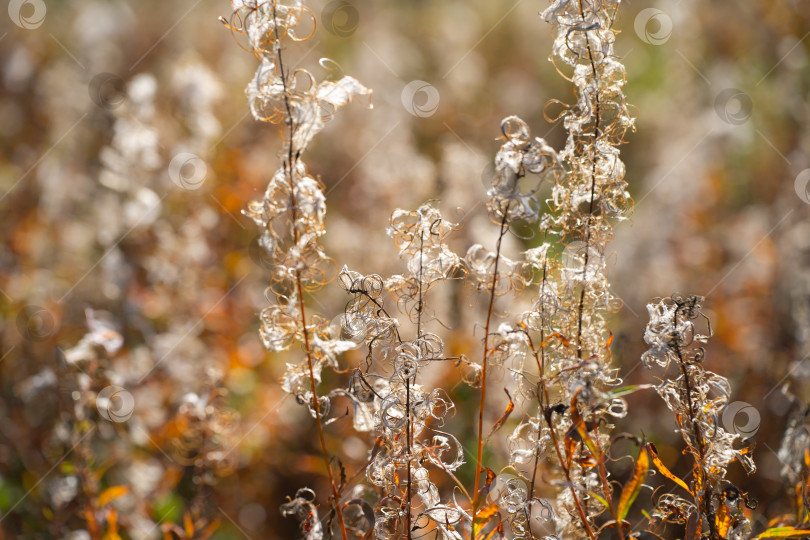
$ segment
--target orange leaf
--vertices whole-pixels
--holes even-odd
[[[494,425],[490,433],[485,440],[488,440],[494,433],[500,429],[507,420],[515,408],[515,406],[512,400],[511,396],[506,388],[504,388],[504,391],[509,398],[509,402],[504,412]]]
[[[601,454],[588,432],[587,426],[580,413],[577,406],[577,400],[579,391],[577,391],[571,401],[570,412],[573,425],[579,435],[594,457],[598,459],[601,458]]]
[[[656,446],[650,442],[646,446],[650,454],[652,461],[661,474],[676,483],[688,492],[693,495],[691,491],[685,482],[671,472],[661,460],[658,456]]]
[[[215,520],[204,529],[204,531],[197,537],[201,540],[205,540],[214,534],[217,530],[219,528],[220,522],[219,520]]]
[[[113,486],[106,489],[99,495],[98,500],[98,504],[99,508],[102,508],[108,504],[112,500],[119,497],[123,496],[129,492],[129,488],[125,486],[119,486]]]
[[[570,469],[574,455],[575,447],[576,449],[577,441],[572,437],[566,436],[565,440],[566,462],[566,469]]]
[[[486,522],[494,515],[498,512],[499,506],[494,502],[479,510],[476,516],[476,520],[482,520]]]
[[[191,516],[189,512],[185,512],[183,517],[184,527],[185,533],[188,538],[193,538],[194,534],[194,527]]]
[[[99,532],[98,524],[95,518],[95,514],[91,507],[87,505],[83,512],[84,519],[90,532],[93,537],[97,537],[100,531]]]
[[[107,517],[107,521],[108,527],[107,531],[101,540],[121,540],[120,534],[118,534],[117,515],[116,511],[114,509],[110,509]]]
[[[618,506],[618,517],[622,520],[626,517],[641,488],[649,470],[649,455],[644,444],[642,444],[635,466],[633,474],[627,484],[623,487]]]
[[[553,332],[549,338],[544,341],[540,344],[540,349],[546,346],[552,338],[556,338],[560,340],[562,344],[566,347],[570,347],[570,342],[566,337],[561,334],[557,332]]]
[[[502,522],[499,522],[497,527],[493,528],[493,530],[486,536],[484,540],[490,540],[495,537],[493,536],[497,533],[500,534],[500,537],[503,538],[503,526]]]
[[[720,504],[715,515],[715,524],[717,528],[717,531],[721,538],[726,538],[729,530],[731,528],[732,516],[725,504]]]
[[[583,468],[590,469],[598,465],[597,459],[590,455],[586,455],[579,457],[577,457],[574,461]]]

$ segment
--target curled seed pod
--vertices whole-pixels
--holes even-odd
[[[418,369],[418,363],[414,358],[400,356],[395,363],[396,367],[396,374],[401,380],[406,382],[411,381],[416,377]]]
[[[302,488],[297,491],[295,498],[289,500],[288,502],[281,505],[280,509],[283,516],[293,516],[299,521],[301,529],[305,536],[306,540],[321,540],[323,537],[323,528],[319,519],[317,509],[314,503],[315,497],[314,491],[309,488]]]
[[[399,398],[392,396],[388,396],[383,401],[381,405],[381,423],[387,428],[396,431],[403,427],[407,420],[406,408]]]

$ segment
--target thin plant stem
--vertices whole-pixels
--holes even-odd
[[[472,528],[474,540],[477,533],[475,519],[480,503],[480,478],[482,470],[482,458],[484,442],[483,425],[485,406],[488,359],[488,341],[495,300],[502,241],[506,233],[508,220],[508,203],[501,210],[503,215],[496,247],[495,261],[485,328],[483,349],[481,393],[479,408],[478,424],[477,451],[473,500],[473,523]]]
[[[316,424],[322,455],[326,469],[341,534],[343,540],[348,540],[347,532],[345,527],[339,493],[331,467],[331,460],[325,440],[323,425],[320,409],[320,402],[314,372],[312,354],[307,327],[306,311],[304,297],[304,290],[300,270],[296,270],[296,285],[298,302],[301,319],[303,338],[309,373],[310,385],[313,397]],[[273,9],[274,25],[276,38],[275,45],[284,93],[284,103],[289,124],[289,138],[287,162],[283,165],[287,168],[291,200],[291,225],[295,246],[299,241],[299,233],[296,226],[297,218],[297,205],[293,175],[295,158],[293,151],[294,124],[288,94],[286,77],[279,39],[276,6],[274,2]]]
[[[699,426],[696,420],[697,415],[692,397],[692,391],[690,378],[686,367],[684,358],[680,346],[675,344],[674,349],[678,359],[678,364],[683,376],[690,424],[698,453],[697,460],[697,470],[699,474],[699,482],[702,489],[700,490],[707,494],[701,498],[700,502],[707,517],[712,538],[717,538],[717,534],[714,513],[711,507],[711,491],[706,481],[707,476],[703,465],[706,452],[701,435]],[[674,318],[676,324],[681,305],[675,309]]]

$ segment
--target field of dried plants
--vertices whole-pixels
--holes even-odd
[[[9,0],[0,39],[0,539],[455,539],[729,539],[810,537],[810,6],[801,0],[642,3],[613,0],[310,0],[74,0]]]

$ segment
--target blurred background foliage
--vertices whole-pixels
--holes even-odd
[[[226,1],[47,1],[17,4],[30,22],[41,4],[47,11],[32,29],[10,9],[0,28],[0,382],[0,526],[9,538],[84,537],[89,515],[102,522],[117,512],[123,537],[155,539],[166,524],[191,519],[196,530],[219,521],[215,538],[292,538],[298,534],[295,521],[282,519],[277,507],[303,485],[327,492],[310,419],[301,406],[284,397],[276,382],[286,359],[265,353],[256,331],[269,269],[242,209],[260,194],[277,165],[278,129],[252,121],[243,91],[258,64],[216,19],[231,14]],[[621,11],[616,48],[627,68],[626,96],[637,109],[637,129],[623,149],[636,210],[612,243],[610,279],[625,305],[613,322],[615,358],[627,383],[655,383],[639,364],[648,299],[677,292],[705,295],[715,335],[707,350],[706,368],[730,378],[734,399],[752,407],[736,419],[741,429],[756,424],[758,473],[749,479],[736,467],[731,479],[759,501],[755,527],[790,509],[776,454],[788,417],[796,405],[782,388],[806,404],[810,398],[810,205],[799,174],[810,167],[810,3],[803,1],[683,2],[632,2]],[[559,149],[564,131],[543,118],[548,100],[571,101],[571,88],[549,61],[551,34],[538,15],[545,2],[467,0],[352,0],[341,7],[319,0],[307,3],[320,22],[312,38],[284,54],[322,79],[331,75],[317,64],[323,56],[373,90],[373,110],[354,105],[341,112],[316,140],[305,159],[328,191],[327,249],[337,265],[385,276],[398,272],[396,250],[384,232],[391,211],[435,199],[448,218],[465,223],[455,240],[458,246],[495,241],[482,204],[502,118],[516,113]],[[617,430],[646,435],[677,473],[688,473],[672,418],[653,392],[630,396],[630,414]],[[453,332],[453,353],[475,351],[482,317],[473,297],[455,291],[434,308]],[[470,443],[477,397],[450,367],[433,379],[450,387],[458,412],[452,430]],[[330,426],[329,445],[354,474],[374,440],[359,438],[345,419]],[[134,414],[125,422],[107,422],[97,411],[97,392],[111,383],[123,387],[134,397]],[[402,102],[403,87],[416,79],[438,90],[439,102],[416,117]],[[169,166],[180,153],[194,154],[205,176],[194,185],[176,181]],[[347,298],[335,285],[310,300],[327,319],[339,315]],[[119,348],[97,339],[90,352],[75,349],[88,331],[88,320],[124,338]],[[503,441],[488,446],[490,467],[503,466]],[[127,486],[127,493],[102,506],[100,496],[114,486]],[[612,470],[619,480],[629,475],[629,460],[616,460]],[[663,11],[664,17],[645,21],[643,9]],[[511,250],[534,240],[514,237]],[[348,364],[363,360],[357,351],[348,354]]]

